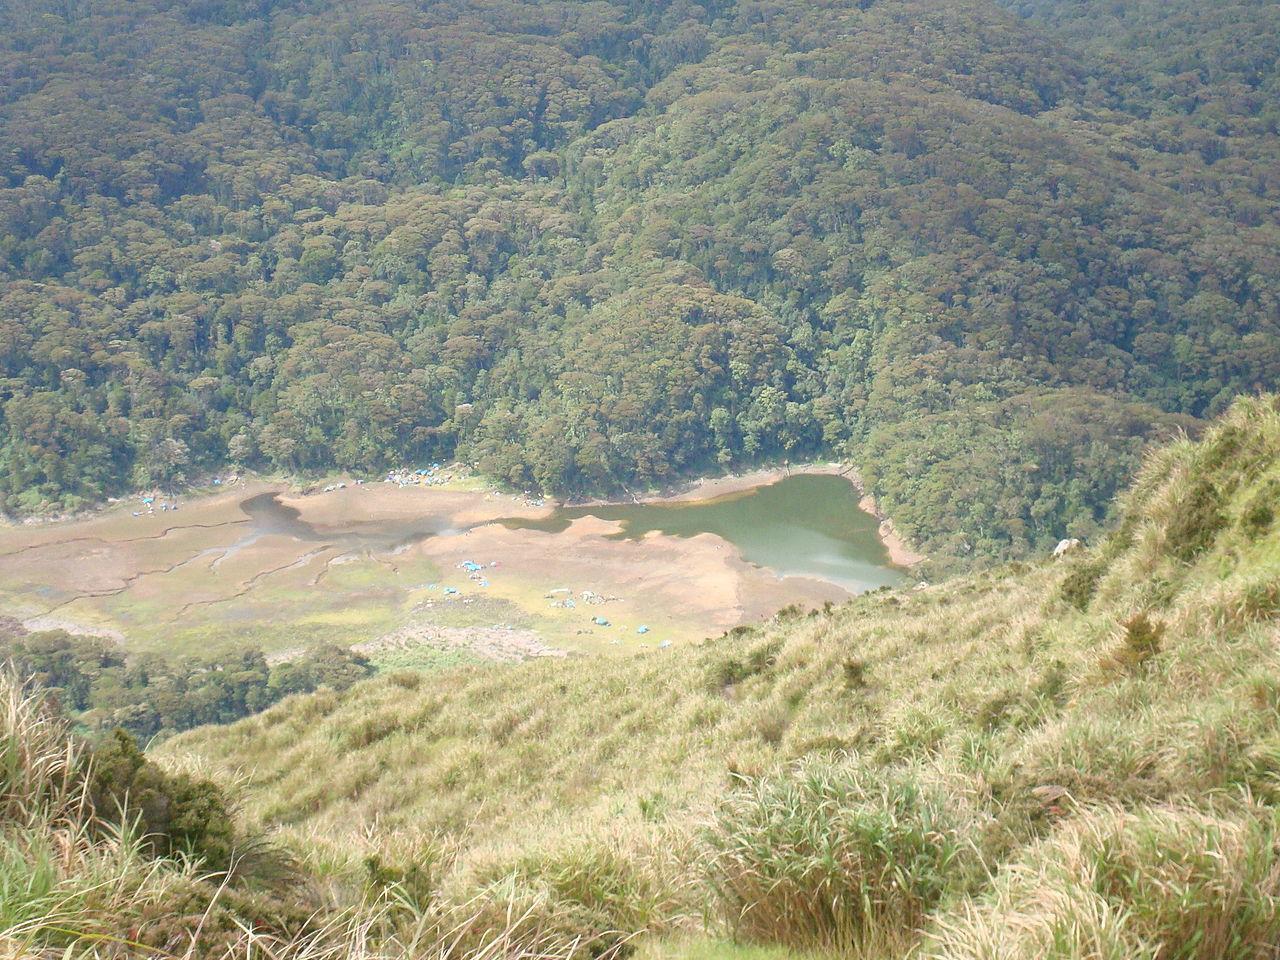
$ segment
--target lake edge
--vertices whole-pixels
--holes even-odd
[[[892,518],[881,512],[874,496],[868,493],[857,468],[832,461],[813,461],[808,463],[779,467],[764,467],[742,473],[732,473],[715,477],[703,476],[686,481],[683,488],[669,492],[653,491],[625,500],[610,498],[573,498],[555,502],[558,508],[581,508],[655,504],[702,503],[772,485],[792,476],[809,475],[830,475],[846,478],[859,494],[858,508],[878,522],[877,535],[888,554],[890,564],[911,575],[929,558],[916,549],[895,527]]]

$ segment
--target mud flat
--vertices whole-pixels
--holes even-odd
[[[692,528],[631,530],[633,523],[586,514],[559,522],[557,507],[464,486],[404,487],[386,483],[354,484],[308,496],[271,483],[241,483],[220,493],[181,502],[179,510],[149,513],[127,503],[88,519],[0,529],[0,611],[40,628],[80,629],[139,649],[176,654],[196,654],[258,646],[277,655],[327,641],[363,645],[376,658],[385,649],[404,662],[415,647],[504,660],[568,653],[608,653],[672,647],[767,617],[785,605],[815,606],[848,598],[849,586],[820,576],[789,576],[744,558],[742,549],[725,536]],[[666,499],[685,506],[746,496],[778,475],[771,472],[709,482]]]

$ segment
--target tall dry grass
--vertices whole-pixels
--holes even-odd
[[[723,801],[707,836],[710,848],[709,879],[717,906],[735,936],[756,943],[775,943],[854,956],[900,955],[913,940],[931,908],[965,875],[962,819],[949,799],[907,774],[861,770],[853,765],[806,764],[798,770],[743,785]]]
[[[992,891],[956,913],[936,918],[926,956],[935,960],[1081,960],[1085,958],[1124,960],[1272,960],[1280,955],[1280,822],[1275,811],[1245,802],[1216,814],[1185,805],[1150,806],[1132,812],[1113,807],[1092,810],[1067,823],[1046,840],[1027,849],[1017,862],[1003,869]]]
[[[502,917],[488,915],[489,905],[477,899],[446,912],[426,910],[408,899],[402,887],[393,884],[351,906],[319,912],[295,934],[265,933],[252,912],[237,913],[228,891],[231,877],[201,875],[198,864],[153,857],[125,807],[116,822],[98,820],[87,799],[88,761],[63,720],[53,713],[39,693],[29,691],[10,672],[0,670],[0,958],[29,960],[86,958],[161,957],[181,960],[561,960],[584,955],[607,959],[620,955],[630,938],[622,931],[590,938],[577,934],[543,905],[511,901]],[[210,888],[201,910],[181,924],[179,915],[196,887]],[[148,938],[147,917],[174,930],[171,940],[159,946]],[[614,897],[631,905],[628,890],[615,890]]]

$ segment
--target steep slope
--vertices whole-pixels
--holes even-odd
[[[832,452],[854,459],[904,531],[941,557],[1032,555],[1065,534],[1095,535],[1146,446],[1280,377],[1275,101],[1272,3],[1181,4],[1167,31],[1155,29],[1157,4],[1135,4],[1133,17],[1099,16],[1100,4],[1019,4],[1015,13],[990,0],[734,3],[268,0],[39,0],[0,9],[0,488],[6,513],[80,505],[131,485],[167,484],[229,462],[292,472],[364,470],[459,455],[500,480],[563,494],[667,483],[677,474]],[[1106,24],[1096,43],[1079,25]]]
[[[1181,190],[1194,190],[1218,212],[1251,225],[1275,216],[1280,200],[1280,179],[1259,160],[1276,152],[1278,128],[1274,105],[1280,84],[1280,13],[1274,4],[1243,2],[1200,3],[1195,0],[1147,0],[1122,4],[1086,0],[1002,0],[1003,4],[1051,28],[1111,76],[1107,86],[1121,94],[1102,109],[1065,111],[1062,120],[1107,138],[1109,151]]]
[[[587,660],[388,676],[337,694],[297,697],[237,725],[184,734],[162,752],[243,784],[247,812],[339,886],[367,874],[400,879],[424,911],[453,920],[467,943],[519,916],[528,933],[599,949],[641,929],[664,936],[710,925],[749,940],[868,956],[1005,957],[1271,957],[1280,936],[1280,517],[1280,400],[1264,397],[1238,401],[1201,442],[1179,441],[1151,456],[1124,501],[1118,530],[1094,549],[904,592],[871,594],[834,610],[789,615],[688,649],[669,649],[618,662]]]

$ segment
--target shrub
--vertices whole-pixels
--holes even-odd
[[[1151,620],[1146,613],[1137,613],[1122,623],[1122,645],[1116,656],[1117,663],[1123,667],[1132,668],[1143,665],[1159,653],[1165,631],[1165,625],[1159,621]]]
[[[845,687],[851,690],[864,688],[867,683],[867,662],[859,658],[850,657],[844,660],[842,666]]]
[[[211,869],[222,871],[230,867],[235,849],[236,836],[226,796],[216,784],[181,773],[170,774],[148,761],[130,735],[118,729],[109,739],[95,749],[89,771],[88,794],[96,815],[107,821],[117,820],[122,815],[137,819],[149,845],[157,856],[181,854],[200,859]]]
[[[1240,518],[1241,529],[1252,539],[1256,539],[1266,533],[1274,523],[1276,505],[1280,500],[1280,481],[1273,478],[1264,483],[1261,488],[1245,505]]]
[[[1250,580],[1233,592],[1229,602],[1219,607],[1219,620],[1223,623],[1231,623],[1238,626],[1254,621],[1271,618],[1280,610],[1280,578],[1264,576],[1258,579]]]
[[[1174,513],[1167,526],[1167,538],[1171,552],[1179,559],[1189,562],[1212,545],[1216,534],[1228,523],[1221,509],[1220,496],[1214,485],[1208,480],[1201,479],[1194,482],[1186,494],[1176,506]]]
[[[436,893],[439,880],[440,858],[437,852],[423,856],[421,851],[415,851],[416,858],[393,861],[380,854],[370,854],[364,858],[365,881],[371,895],[378,898],[392,892],[395,900],[421,912],[429,905]]]
[[[260,953],[247,947],[247,929],[252,929],[258,944],[314,943],[319,932],[333,920],[316,913],[316,904],[270,891],[248,890],[187,875],[156,873],[164,879],[163,895],[142,897],[131,907],[128,927],[109,925],[106,939],[115,940],[127,930],[129,944],[137,949],[128,953],[111,953],[106,956],[172,957],[184,960],[228,960],[232,957],[289,957],[288,951]],[[113,905],[97,889],[87,892],[84,905],[86,912],[110,916]],[[313,955],[319,960],[319,950],[312,954],[300,951],[297,960]],[[103,956],[85,953],[76,956]]]
[[[194,864],[154,859],[155,854],[188,847],[209,860],[229,859],[230,820],[220,792],[209,782],[165,773],[144,760],[129,735],[120,732],[95,756],[72,738],[66,719],[52,712],[42,695],[26,690],[17,676],[0,670],[0,957],[179,956],[192,960],[249,955],[243,944],[251,926],[255,935],[282,938],[311,936],[324,921],[313,922],[317,904],[303,900],[297,880],[268,889],[272,876],[256,872],[252,891],[241,886],[239,876],[200,878]],[[98,812],[116,815],[125,796],[136,819],[114,824],[98,819]]]
[[[792,774],[747,783],[722,801],[707,839],[711,850],[710,883],[718,908],[737,936],[750,941],[838,951],[866,951],[874,945],[901,941],[917,929],[924,915],[948,887],[961,851],[956,821],[943,798],[906,777],[879,773],[874,777],[845,767],[811,764]]]
[[[1234,423],[1223,423],[1203,442],[1199,460],[1199,468],[1206,471],[1219,471],[1240,458],[1250,438],[1250,432]]]
[[[724,689],[735,685],[772,667],[776,662],[777,654],[781,648],[780,642],[774,641],[757,646],[744,657],[727,657],[714,663],[711,667],[708,678],[708,686],[712,689]]]
[[[1082,611],[1087,609],[1094,595],[1098,583],[1107,568],[1105,562],[1099,558],[1077,560],[1071,567],[1059,586],[1058,595],[1061,600],[1071,606]]]

